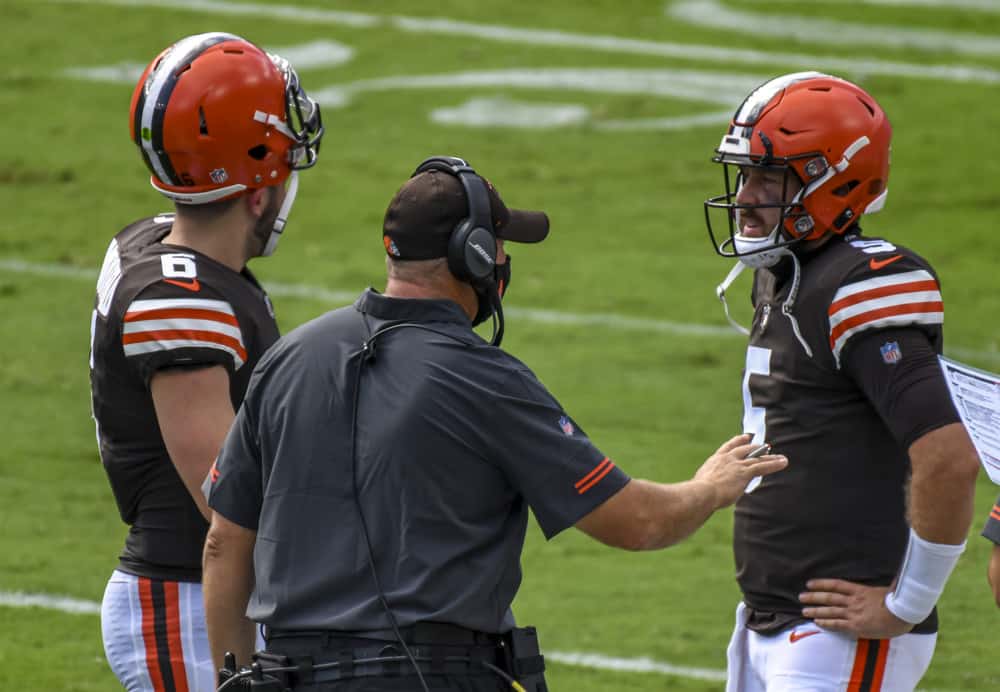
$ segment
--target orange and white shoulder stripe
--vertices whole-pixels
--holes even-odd
[[[247,354],[239,325],[231,305],[227,301],[195,298],[136,300],[129,307],[124,318],[122,343],[126,357],[181,348],[211,348],[225,351],[233,357],[234,369],[238,369],[246,362]]]
[[[943,323],[943,304],[939,286],[935,278],[926,269],[879,276],[843,286],[836,293],[828,311],[830,327],[830,346],[839,367],[840,352],[852,335],[867,329],[918,324],[934,325]]]

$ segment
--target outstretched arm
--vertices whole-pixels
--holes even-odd
[[[768,475],[784,468],[789,461],[782,455],[769,455],[747,460],[746,456],[755,448],[748,443],[750,435],[740,435],[726,442],[701,467],[692,479],[681,483],[665,484],[644,480],[632,480],[618,492],[578,521],[576,527],[592,537],[608,545],[629,550],[650,550],[664,548],[683,540],[703,525],[715,510],[735,503],[753,477]]]

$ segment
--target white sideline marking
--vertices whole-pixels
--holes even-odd
[[[914,7],[950,9],[968,9],[986,12],[1000,12],[1000,2],[996,0],[855,0],[862,4],[903,7]],[[773,4],[777,1],[802,6],[801,0],[767,0],[768,4]]]
[[[441,18],[426,19],[391,15],[377,15],[308,8],[291,5],[261,5],[215,0],[50,0],[50,2],[133,7],[159,7],[173,10],[184,9],[199,13],[263,17],[316,24],[344,25],[359,28],[383,28],[387,25],[406,32],[454,35],[502,42],[577,48],[589,50],[658,56],[690,61],[705,61],[743,64],[784,65],[857,74],[872,74],[963,82],[1000,83],[1000,71],[968,65],[926,65],[869,59],[860,59],[727,48],[705,45],[664,42],[473,23]],[[768,27],[768,36],[773,32],[773,27]]]
[[[610,657],[601,654],[577,652],[545,652],[545,657],[553,661],[573,666],[579,666],[619,672],[650,672],[706,680],[721,681],[726,679],[725,673],[721,671],[674,665],[669,663],[657,661],[645,657],[632,659]],[[36,607],[71,614],[100,615],[101,610],[100,603],[70,597],[5,591],[0,591],[0,606],[17,607]]]
[[[675,19],[701,27],[710,27],[754,35],[781,36],[805,42],[842,45],[884,46],[925,51],[937,51],[961,53],[973,55],[1000,55],[1000,39],[983,35],[907,28],[886,25],[878,26],[816,18],[740,11],[715,0],[685,0],[668,5],[667,13]]]
[[[685,336],[703,336],[729,338],[745,338],[730,327],[633,317],[612,313],[574,313],[551,310],[505,306],[505,314],[531,322],[557,326],[589,326],[630,331],[671,334]],[[0,257],[0,270],[31,275],[50,276],[96,282],[97,270],[50,263],[34,263],[10,257]],[[341,305],[349,304],[357,298],[358,292],[338,291],[310,285],[267,282],[263,285],[271,295],[321,301]],[[994,347],[988,350],[979,350],[962,347],[947,347],[945,354],[956,358],[973,359],[1000,364],[1000,350]]]
[[[725,671],[682,666],[656,661],[645,657],[635,658],[619,658],[596,654],[572,652],[546,652],[544,654],[546,659],[569,665],[621,672],[635,672],[656,673],[686,677],[695,679],[715,681],[725,681],[727,677]]]
[[[470,99],[457,107],[437,108],[430,113],[431,121],[441,124],[453,124],[477,127],[501,126],[519,128],[545,128],[560,127],[588,122],[591,113],[587,107],[576,104],[534,103],[516,101],[502,97]]]
[[[21,592],[0,591],[0,606],[17,607],[38,607],[73,614],[100,614],[101,610],[100,603],[62,596],[53,596],[45,594],[33,594]]]

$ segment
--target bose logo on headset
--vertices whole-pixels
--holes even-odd
[[[494,259],[482,246],[477,243],[471,243],[471,247],[487,262],[494,264]]]
[[[427,159],[420,164],[410,177],[432,170],[444,172],[457,177],[465,190],[469,209],[468,217],[459,222],[450,236],[448,252],[448,265],[451,272],[462,281],[478,283],[492,277],[496,262],[496,237],[493,229],[491,207],[486,183],[465,160],[456,157],[436,156]]]

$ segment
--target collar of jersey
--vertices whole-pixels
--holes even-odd
[[[438,322],[454,323],[471,329],[471,323],[469,318],[458,304],[452,301],[443,299],[417,299],[389,297],[381,294],[373,288],[369,288],[353,303],[357,310],[382,320],[393,321]]]

